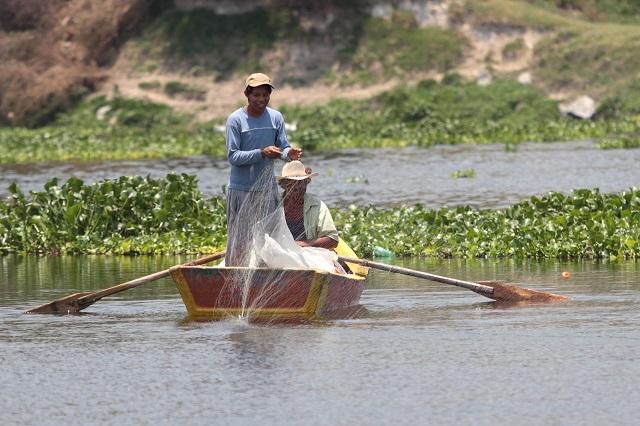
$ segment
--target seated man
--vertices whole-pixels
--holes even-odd
[[[311,177],[318,173],[311,173],[311,169],[306,167],[299,161],[292,161],[283,165],[282,175],[277,177],[278,183],[283,189],[283,204],[287,225],[298,245],[304,247],[309,246],[330,249],[337,247],[339,240],[338,233],[330,212],[325,203],[312,194],[306,192],[307,186],[311,182]]]

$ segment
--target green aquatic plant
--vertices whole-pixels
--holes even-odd
[[[454,179],[463,178],[474,178],[475,176],[475,171],[472,167],[467,169],[459,170],[454,171],[449,174],[450,177]]]
[[[419,205],[399,207],[391,210],[372,207],[352,208],[345,210],[334,210],[334,217],[343,237],[350,242],[356,252],[371,255],[375,246],[382,246],[399,255],[473,258],[500,257],[575,259],[634,259],[640,257],[640,189],[632,188],[628,191],[616,194],[603,194],[596,190],[574,190],[569,195],[553,192],[541,197],[536,196],[507,208],[498,210],[476,209],[468,207],[429,209]]]
[[[189,126],[190,117],[174,113],[170,107],[149,102],[117,97],[110,99],[103,97],[97,97],[60,116],[53,125],[37,129],[0,127],[0,163],[29,163],[53,161],[101,161],[131,159],[181,157],[200,155],[222,156],[226,153],[223,134],[214,134],[208,124]]]
[[[598,141],[598,147],[602,149],[621,149],[640,148],[640,135],[637,134],[633,135],[628,135],[612,136],[602,139]]]
[[[45,185],[44,191],[24,195],[15,183],[9,187],[10,196],[0,207],[0,249],[6,251],[19,251],[31,253],[112,253],[130,254],[153,253],[185,253],[212,250],[222,247],[226,230],[223,203],[218,197],[207,201],[198,189],[196,176],[169,174],[163,179],[155,179],[148,177],[124,177],[114,180],[107,180],[88,185],[74,177],[61,185],[54,178]]]
[[[95,127],[50,127],[39,129],[13,128],[12,129],[0,128],[0,163],[9,164],[31,163],[57,161],[102,161],[136,159],[152,159],[206,155],[221,157],[226,153],[223,134],[215,134],[206,126],[199,126],[189,130],[178,127],[156,127],[149,129],[133,126]]]
[[[626,115],[619,111],[612,119],[603,118],[595,121],[571,119],[561,116],[556,103],[531,87],[508,81],[497,81],[485,87],[451,78],[447,83],[439,84],[432,80],[425,80],[414,87],[401,86],[364,101],[335,100],[323,105],[281,108],[288,122],[297,122],[297,131],[289,133],[290,141],[309,151],[327,151],[350,148],[422,146],[428,147],[438,144],[459,144],[504,143],[507,150],[514,150],[521,142],[542,142],[585,139],[600,139],[615,135],[640,133],[640,115]],[[110,99],[98,97],[80,104],[67,113],[60,115],[53,125],[36,129],[0,127],[0,163],[22,163],[52,161],[96,161],[128,159],[182,157],[201,155],[223,157],[226,153],[223,133],[213,131],[213,123],[221,123],[221,118],[209,123],[193,124],[192,117],[175,113],[171,108],[149,102],[117,97]]]
[[[422,256],[472,258],[504,257],[566,259],[635,259],[640,257],[640,189],[632,188],[622,193],[604,194],[595,189],[574,190],[569,194],[554,192],[534,197],[506,208],[496,210],[459,207],[431,209],[418,205],[385,209],[369,206],[331,210],[342,237],[362,256],[372,256],[376,247],[382,247],[399,256]],[[194,176],[171,174],[162,179],[146,177],[123,177],[87,185],[75,177],[62,184],[55,179],[48,182],[43,191],[25,194],[14,184],[9,187],[10,197],[0,203],[0,251],[32,253],[89,253],[134,254],[213,252],[224,247],[226,238],[225,209],[223,197],[203,198]]]
[[[345,179],[345,183],[352,184],[357,183],[361,183],[368,184],[369,182],[365,175],[358,175],[356,176],[352,176],[348,177]]]
[[[298,131],[290,136],[292,140],[309,150],[323,150],[353,147],[378,147],[415,145],[427,147],[439,144],[486,143],[504,143],[507,150],[512,150],[521,142],[543,142],[597,138],[616,133],[640,131],[640,121],[632,116],[610,120],[588,121],[570,119],[561,115],[557,104],[532,87],[511,81],[497,81],[487,87],[451,78],[438,84],[428,79],[414,87],[400,86],[365,101],[336,100],[322,106],[304,107],[284,107],[283,111],[288,119],[298,121]]]

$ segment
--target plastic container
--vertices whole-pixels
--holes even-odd
[[[373,256],[377,258],[390,258],[395,256],[394,253],[387,249],[379,246],[374,246],[373,251]]]

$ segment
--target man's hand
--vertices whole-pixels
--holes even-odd
[[[262,156],[266,158],[275,159],[280,158],[281,154],[281,149],[277,147],[272,145],[273,146],[268,146],[262,149],[261,152]]]
[[[303,151],[302,149],[294,148],[290,148],[290,149],[288,152],[288,158],[291,160],[300,160],[301,157],[302,159]]]
[[[302,240],[298,241],[295,241],[298,246],[303,247],[308,247],[312,246],[307,242]]]

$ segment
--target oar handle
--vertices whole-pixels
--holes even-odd
[[[442,283],[449,284],[468,289],[490,298],[493,293],[493,288],[489,286],[442,276],[437,275],[401,267],[399,267],[358,258],[350,258],[339,256],[339,259],[345,262],[354,263],[373,268],[420,278]]]
[[[145,283],[166,277],[170,275],[171,268],[170,268],[142,277],[105,289],[93,293],[78,299],[78,304],[93,303],[98,300],[107,296],[139,286]],[[193,266],[205,264],[224,257],[226,251],[224,251],[209,255],[184,263],[178,266]]]

